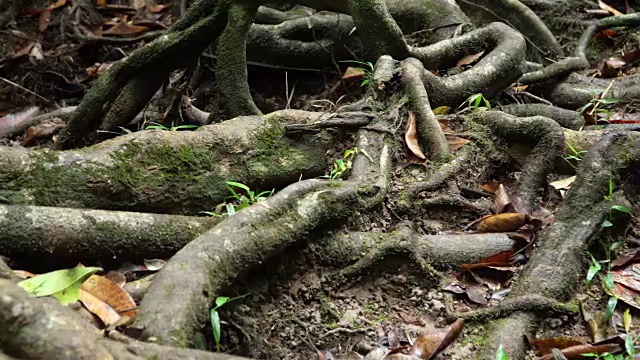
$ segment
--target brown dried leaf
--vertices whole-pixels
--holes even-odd
[[[365,71],[363,69],[359,68],[352,67],[348,67],[342,77],[342,79],[347,80],[358,80],[362,79],[365,75]]]
[[[495,192],[494,200],[491,206],[491,209],[495,214],[502,213],[505,208],[511,203],[510,197],[506,189],[503,184],[500,184]]]
[[[476,54],[473,54],[465,56],[459,60],[458,59],[457,66],[461,66],[473,64],[474,63],[483,56],[484,52],[485,51],[483,51]]]
[[[477,283],[468,283],[465,287],[466,292],[465,292],[470,301],[485,306],[489,304],[487,299],[489,294],[489,288],[485,284]]]
[[[529,215],[520,213],[502,213],[489,216],[480,221],[477,227],[477,232],[512,232],[531,222],[531,218]]]
[[[578,345],[583,345],[585,342],[579,339],[574,338],[558,337],[553,338],[549,338],[537,339],[531,341],[531,345],[542,355],[550,354],[552,349],[556,348],[561,350],[568,347]]]
[[[409,351],[409,355],[417,357],[419,359],[433,359],[437,354],[443,350],[453,342],[461,332],[464,325],[464,319],[459,319],[446,328],[432,332],[425,333],[419,336],[414,343]]]
[[[40,32],[44,32],[47,28],[50,22],[51,22],[52,10],[49,8],[45,8],[40,14],[38,18],[38,29]]]
[[[457,136],[451,135],[446,135],[446,139],[450,149],[453,152],[455,152],[466,144],[470,142],[470,140],[462,138]]]
[[[624,266],[630,262],[634,262],[640,259],[640,248],[630,249],[625,251],[621,254],[615,259],[613,260],[611,264],[614,269],[620,267]]]
[[[61,124],[41,124],[41,125],[30,127],[27,129],[25,137],[22,142],[22,146],[26,147],[31,145],[36,140],[50,137],[65,126]]]
[[[601,354],[607,352],[612,353],[621,349],[619,345],[615,344],[592,345],[584,344],[582,345],[577,345],[566,348],[561,350],[562,354],[569,360],[581,360],[586,358],[581,354],[594,353]],[[538,360],[553,360],[553,354],[548,354],[537,359]]]
[[[134,25],[129,23],[125,21],[121,21],[114,26],[104,31],[103,35],[119,36],[124,37],[129,37],[136,36],[149,30],[148,27]]]
[[[105,277],[97,275],[91,275],[82,285],[80,289],[91,296],[81,294],[80,300],[89,310],[100,318],[106,326],[113,325],[120,322],[121,318],[128,318],[129,322],[133,321],[137,314],[138,310],[134,300],[131,297],[124,289]],[[119,316],[116,320],[113,315],[113,311]]]
[[[408,324],[411,324],[419,326],[424,326],[424,322],[413,313],[405,310],[400,309],[398,312],[399,317],[402,318],[403,321]]]
[[[416,119],[414,112],[409,112],[408,116],[407,125],[405,131],[405,141],[409,150],[416,156],[421,159],[425,161],[426,157],[422,151],[417,138]]]

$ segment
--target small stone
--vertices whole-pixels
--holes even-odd
[[[442,301],[436,300],[434,299],[431,303],[431,305],[432,309],[436,311],[440,311],[445,309],[445,305]]]

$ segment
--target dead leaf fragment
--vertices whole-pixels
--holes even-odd
[[[358,80],[362,79],[365,75],[364,69],[352,67],[348,67],[342,77],[342,79],[347,80]]]
[[[125,21],[120,21],[115,25],[108,29],[103,32],[103,35],[117,36],[124,37],[129,37],[136,36],[149,30],[149,28],[144,26],[140,26],[131,24]]]
[[[454,341],[460,333],[464,325],[464,319],[459,319],[446,328],[432,332],[424,333],[418,337],[412,346],[409,351],[409,355],[416,357],[419,359],[433,359],[436,355],[442,351]]]
[[[138,311],[135,302],[125,290],[104,276],[92,275],[82,284],[80,300],[85,306],[90,311],[100,318],[107,327],[116,324],[122,324],[121,319],[126,318],[128,322],[134,321]],[[116,319],[114,313],[118,315]]]
[[[416,118],[414,112],[409,112],[406,129],[405,130],[405,141],[409,150],[416,156],[425,161],[426,157],[422,151],[418,142],[417,135],[416,122]]]
[[[461,66],[473,64],[474,63],[483,56],[484,52],[484,51],[478,53],[465,56],[459,60],[458,59],[457,66]]]
[[[501,214],[491,215],[486,217],[479,222],[477,226],[477,232],[512,232],[531,222],[531,218],[529,215],[520,213],[503,213]]]

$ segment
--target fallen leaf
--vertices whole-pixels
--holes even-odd
[[[531,218],[529,215],[520,213],[501,213],[503,214],[490,215],[478,223],[477,228],[477,232],[512,232],[531,222]]]
[[[136,36],[149,30],[149,28],[147,27],[134,25],[124,21],[120,21],[119,23],[104,31],[103,35],[119,36],[123,37],[127,37]]]
[[[427,159],[426,158],[419,145],[417,137],[416,120],[415,114],[413,112],[409,112],[408,117],[407,123],[405,131],[405,141],[409,150],[410,150],[412,154],[423,160]]]
[[[472,54],[465,56],[459,60],[458,59],[457,66],[461,66],[468,65],[475,63],[477,60],[481,58],[484,53],[484,51],[483,51],[476,54]]]
[[[44,32],[47,28],[51,21],[52,11],[50,8],[45,8],[40,14],[38,18],[38,29],[40,32]]]
[[[438,353],[442,351],[454,341],[463,329],[464,324],[464,320],[458,319],[451,325],[444,329],[434,331],[421,334],[413,344],[409,351],[409,355],[416,357],[419,359],[433,359]]]
[[[514,86],[513,85],[512,90],[516,92],[521,92],[527,89],[529,85],[520,85],[516,86]]]
[[[49,123],[45,124],[42,124],[34,127],[30,127],[27,129],[25,137],[22,142],[22,146],[28,147],[36,140],[50,137],[65,126],[62,124],[58,124]]]
[[[446,135],[446,139],[450,149],[453,152],[455,152],[466,144],[470,142],[470,140],[462,138],[457,136],[451,135]]]
[[[562,354],[569,360],[581,360],[586,358],[582,354],[592,353],[601,354],[607,352],[612,353],[621,349],[619,345],[615,344],[606,344],[594,346],[594,345],[583,344],[581,345],[575,345],[561,350]],[[553,360],[553,354],[548,354],[537,359],[538,360]]]
[[[561,337],[555,337],[553,338],[545,338],[532,340],[531,343],[532,347],[534,348],[542,355],[550,354],[552,349],[556,348],[561,350],[568,347],[578,345],[582,345],[586,343],[578,339],[573,338]]]
[[[358,80],[362,79],[365,75],[365,71],[363,69],[359,68],[352,67],[348,67],[342,77],[342,79],[347,80]]]
[[[624,14],[616,9],[605,3],[601,0],[599,0],[598,3],[599,7],[603,10],[610,12],[612,14],[617,16],[624,15]]]
[[[83,282],[93,274],[103,269],[96,267],[85,267],[79,264],[76,268],[65,269],[37,275],[20,282],[17,284],[31,294],[38,297],[47,296],[52,296],[56,298],[63,304],[68,304],[77,300],[79,295],[79,290]]]
[[[492,210],[494,214],[502,213],[505,208],[510,204],[511,204],[511,200],[509,195],[506,189],[503,184],[499,184],[498,188],[495,191],[494,200],[491,206],[491,210]]]
[[[569,177],[552,182],[549,184],[557,190],[568,190],[576,179],[576,176],[573,176]]]
[[[120,318],[127,317],[129,321],[134,321],[138,311],[136,304],[132,297],[121,287],[104,276],[92,275],[82,284],[81,289],[82,290],[80,300],[87,308],[90,311],[100,318],[107,327],[115,324],[119,322]],[[116,319],[113,315],[114,311],[118,316]]]
[[[611,264],[613,269],[615,269],[626,265],[631,262],[635,262],[636,260],[640,260],[640,248],[635,248],[627,250],[620,254],[617,258],[613,260]]]
[[[448,114],[451,109],[451,107],[447,106],[441,106],[432,110],[435,115],[444,115]]]
[[[401,319],[406,323],[415,325],[420,326],[424,326],[424,322],[413,313],[405,310],[400,309],[402,310],[398,310],[398,314]]]

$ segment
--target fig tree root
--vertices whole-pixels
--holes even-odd
[[[530,261],[516,282],[510,295],[511,300],[526,296],[538,295],[555,301],[562,302],[569,300],[574,294],[575,289],[584,281],[584,255],[588,246],[602,231],[601,223],[609,216],[610,203],[603,198],[609,193],[610,180],[615,184],[616,190],[627,185],[637,191],[638,182],[626,182],[637,168],[640,163],[640,136],[636,133],[626,133],[611,133],[603,137],[588,153],[578,171],[577,179],[556,213],[556,221],[539,235],[540,247],[534,251]],[[504,346],[510,358],[523,358],[525,353],[524,334],[535,327],[538,318],[532,313],[523,310],[517,311],[505,318],[490,322],[484,349],[481,358],[492,358],[500,344]]]
[[[137,341],[119,334],[114,336],[117,340],[103,337],[102,333],[70,308],[62,306],[54,298],[35,298],[9,280],[0,279],[0,324],[3,330],[0,334],[0,341],[3,353],[17,358],[74,360],[105,359],[131,360],[152,358],[159,359],[172,359],[181,358],[211,360],[240,360],[244,358],[229,355],[189,349],[175,348]]]
[[[221,219],[212,217],[192,217],[146,213],[31,206],[12,206],[0,205],[0,226],[3,230],[0,234],[0,254],[15,259],[41,258],[53,261],[60,260],[87,261],[105,260],[122,262],[147,258],[168,258],[189,242],[215,225]]]
[[[253,189],[269,190],[287,185],[297,179],[322,175],[326,168],[325,151],[335,140],[321,133],[290,137],[286,135],[285,121],[292,119],[301,123],[317,121],[323,114],[288,110],[263,116],[237,118],[218,124],[205,126],[195,131],[143,131],[115,138],[79,151],[28,150],[14,147],[5,147],[0,150],[0,196],[4,203],[15,204],[122,210],[149,212],[193,214],[211,210],[230,194],[223,181],[231,179],[245,184]],[[350,114],[346,113],[338,117],[346,118]]]
[[[232,216],[191,242],[176,254],[158,274],[140,305],[140,312],[133,326],[142,329],[145,337],[166,344],[189,346],[194,334],[207,319],[212,301],[238,276],[275,255],[288,246],[300,241],[316,228],[330,221],[338,221],[346,218],[354,212],[368,209],[380,203],[384,197],[389,184],[391,160],[389,135],[384,132],[360,130],[358,138],[359,151],[354,161],[352,174],[349,181],[307,180],[292,184],[265,201],[248,208]],[[383,118],[375,121],[378,126],[388,126]]]

